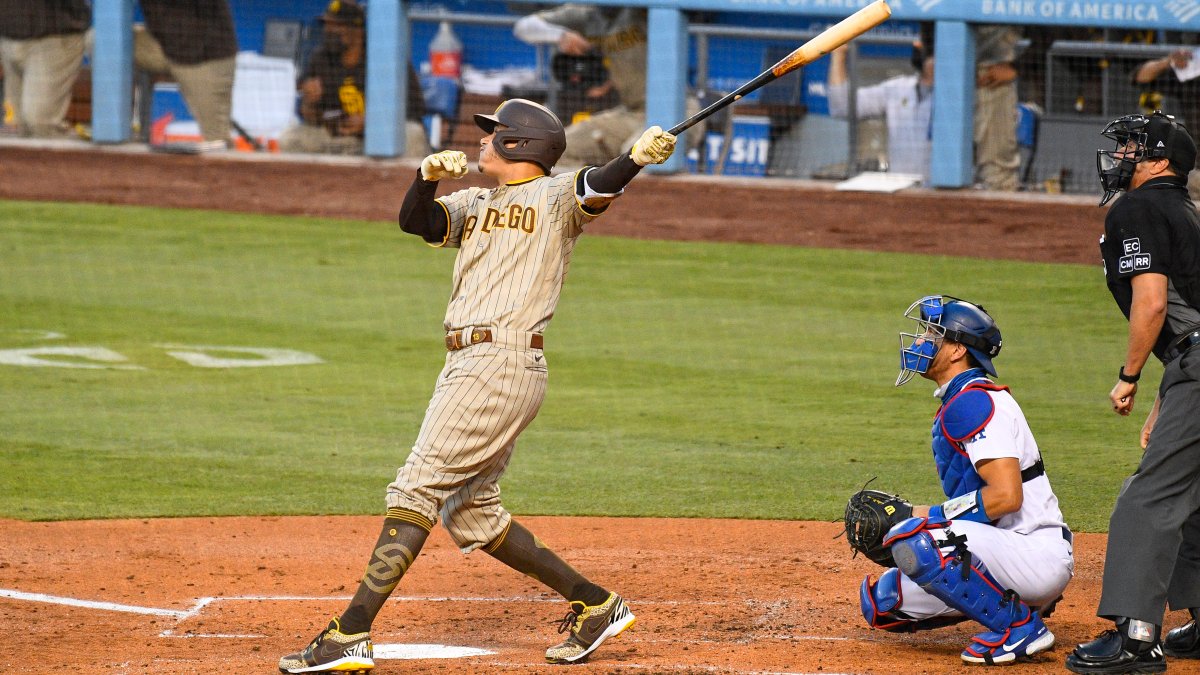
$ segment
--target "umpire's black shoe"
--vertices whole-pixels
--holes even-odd
[[[1153,641],[1143,641],[1129,637],[1126,630],[1108,630],[1092,641],[1081,644],[1066,659],[1066,668],[1072,672],[1083,674],[1113,674],[1158,673],[1166,671],[1167,667],[1161,646],[1157,640],[1159,631],[1156,626],[1153,635]],[[1118,629],[1124,628],[1127,622],[1118,623]]]
[[[1200,627],[1198,627],[1197,620],[1193,620],[1178,628],[1169,631],[1164,641],[1164,652],[1173,658],[1200,659]]]

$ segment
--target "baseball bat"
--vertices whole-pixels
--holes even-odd
[[[816,60],[885,21],[892,14],[886,0],[876,0],[838,23],[826,29],[802,45],[771,67],[737,89],[670,129],[669,133],[676,135],[686,130],[737,100],[788,73]]]
[[[255,138],[250,135],[247,130],[243,127],[235,120],[231,119],[231,125],[239,136],[252,146],[253,149],[257,151],[261,151],[265,149],[261,143]]]

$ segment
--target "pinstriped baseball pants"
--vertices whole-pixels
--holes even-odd
[[[504,531],[512,516],[502,507],[498,482],[511,458],[518,437],[535,417],[545,397],[548,371],[542,350],[483,343],[447,354],[445,366],[440,374],[415,445],[393,483],[387,488],[387,507],[411,509],[437,523],[439,515],[452,538],[465,554],[492,541]]]

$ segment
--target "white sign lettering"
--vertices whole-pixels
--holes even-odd
[[[981,13],[988,16],[1012,18],[1044,18],[1067,19],[1079,21],[1155,21],[1159,19],[1158,6],[1145,2],[1109,2],[1074,0],[982,0]]]
[[[168,350],[167,354],[192,366],[204,368],[227,368],[289,366],[319,364],[324,361],[313,354],[287,349],[227,346],[187,345],[176,345],[162,344],[157,346]],[[210,352],[221,354],[242,354],[236,357],[214,355]]]
[[[325,362],[316,355],[291,349],[232,346],[159,344],[155,347],[167,350],[168,355],[195,367],[214,368],[275,367],[320,364]],[[128,357],[107,348],[95,346],[56,346],[0,349],[0,365],[27,367],[45,367],[91,369],[145,370],[144,367],[130,363]],[[66,337],[62,333],[40,330],[8,329],[19,334],[31,333],[42,339],[60,339]]]
[[[919,19],[923,16],[960,19],[972,22],[995,19],[1017,22],[1030,21],[1043,22],[1128,24],[1171,23],[1181,29],[1187,29],[1200,13],[1200,0],[1040,0],[958,0],[948,3],[944,0],[892,0],[891,5],[896,17],[906,19]],[[869,4],[869,0],[710,0],[711,5],[769,9],[778,8],[791,11],[836,14],[849,14]]]
[[[46,367],[94,369],[143,370],[141,366],[130,364],[125,356],[103,347],[88,347],[41,347],[0,350],[0,364],[27,367]]]

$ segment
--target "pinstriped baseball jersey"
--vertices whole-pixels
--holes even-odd
[[[453,291],[445,318],[446,330],[471,326],[487,326],[541,333],[553,315],[575,243],[584,226],[597,215],[586,212],[576,196],[576,173],[566,173],[553,177],[543,176],[494,188],[468,188],[437,199],[448,215],[449,227],[443,246],[460,248],[454,269]]]
[[[445,319],[446,330],[474,327],[490,327],[495,339],[448,353],[417,439],[405,463],[388,489],[387,506],[415,511],[433,522],[440,517],[452,538],[465,553],[493,542],[508,527],[512,516],[502,507],[498,482],[510,461],[518,436],[535,417],[545,397],[548,368],[542,349],[530,347],[530,335],[543,332],[553,315],[574,246],[585,225],[603,210],[586,211],[576,195],[576,173],[567,173],[552,177],[543,176],[490,189],[467,188],[436,200],[447,213],[449,226],[444,241],[435,246],[458,247],[451,297]]]

